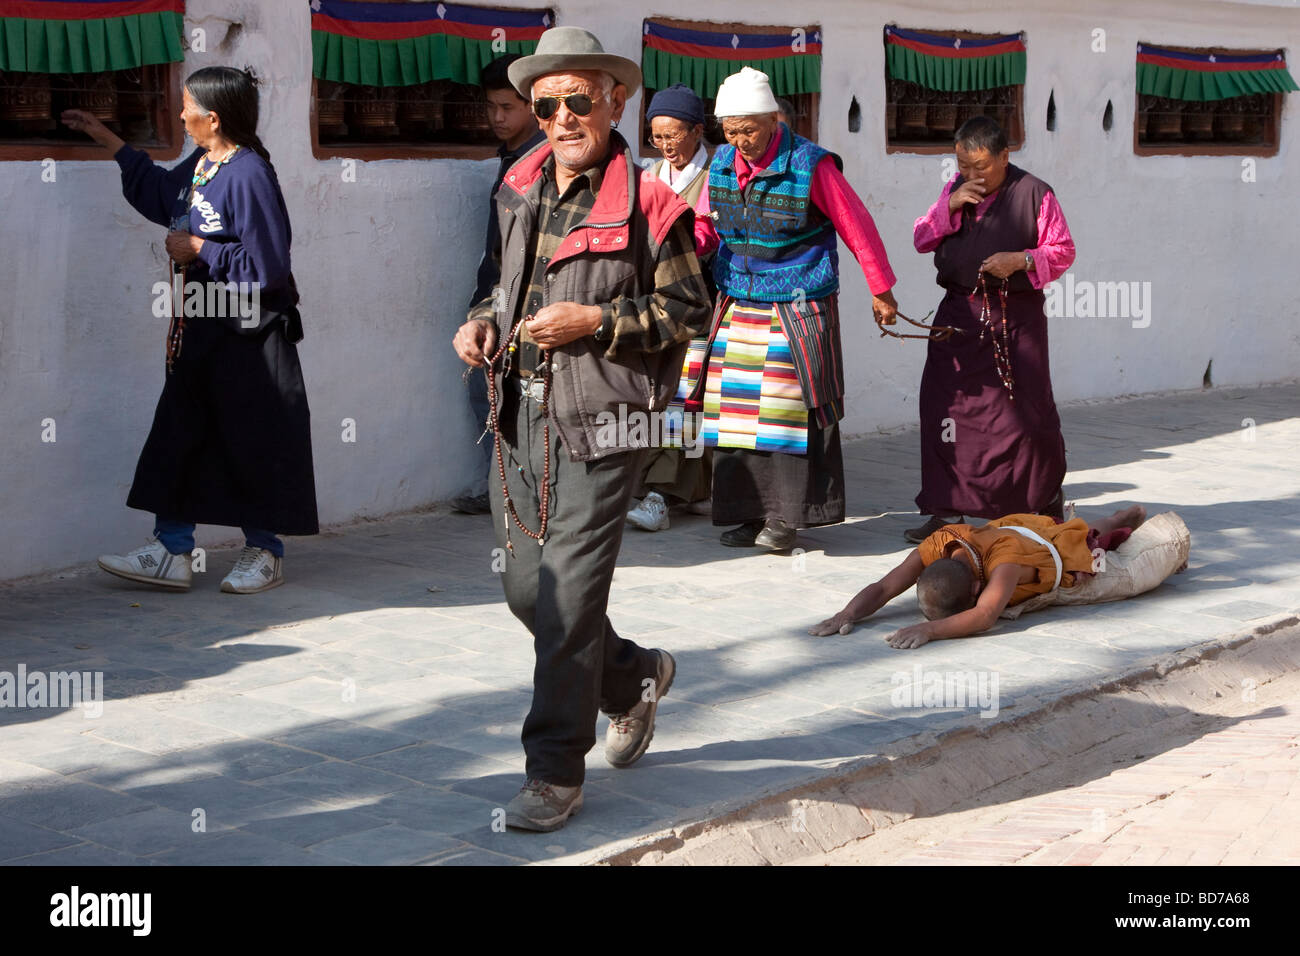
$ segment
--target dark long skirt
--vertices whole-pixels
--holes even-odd
[[[1008,296],[1008,329],[1014,389],[1014,401],[999,379],[989,335],[980,342],[981,297],[948,291],[933,321],[965,330],[944,342],[930,341],[920,391],[922,489],[915,501],[923,514],[993,518],[1008,514],[1042,512],[1059,492],[1066,470],[1065,447],[1050,380],[1047,322],[1042,292],[1013,293]],[[1001,307],[991,293],[990,300],[998,329],[1001,325]]]
[[[165,382],[149,435],[140,457],[127,505],[173,520],[236,527],[252,527],[290,535],[315,534],[318,528],[308,404],[296,347],[286,340],[283,321],[273,321],[254,335],[240,335],[206,318],[189,318],[186,324],[181,352]]]
[[[808,436],[808,454],[798,455],[718,447],[713,450],[713,495],[712,516],[714,525],[728,525],[779,518],[795,529],[840,523],[845,518],[845,480],[838,424],[822,430],[810,417]]]

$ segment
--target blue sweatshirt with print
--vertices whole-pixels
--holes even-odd
[[[255,151],[246,147],[238,150],[205,185],[195,188],[188,212],[188,230],[204,240],[196,261],[187,268],[186,281],[259,283],[261,309],[283,313],[297,303],[298,298],[290,283],[291,228],[284,199],[272,169]],[[134,208],[151,221],[170,228],[178,217],[183,217],[195,166],[204,150],[200,147],[170,171],[155,164],[147,154],[125,145],[114,156],[121,168],[123,195]]]

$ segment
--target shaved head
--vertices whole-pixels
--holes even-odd
[[[952,558],[943,558],[935,561],[924,569],[917,582],[917,598],[921,611],[928,620],[936,620],[952,616],[972,608],[975,603],[974,576],[969,566]]]

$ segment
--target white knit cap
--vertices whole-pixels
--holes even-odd
[[[745,65],[738,73],[731,75],[722,83],[717,92],[714,114],[719,118],[765,114],[778,112],[779,108],[771,89],[768,75]]]

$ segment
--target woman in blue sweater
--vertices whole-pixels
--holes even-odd
[[[181,120],[198,148],[171,171],[155,165],[146,153],[131,148],[94,117],[78,109],[64,112],[63,122],[111,150],[121,168],[124,198],[146,218],[169,228],[165,244],[172,268],[171,282],[155,285],[155,314],[172,317],[166,340],[166,373],[152,428],[140,457],[127,505],[155,514],[154,539],[128,554],[101,556],[99,567],[117,576],[175,590],[191,587],[195,523],[241,527],[247,546],[220,588],[230,593],[255,593],[283,583],[281,534],[304,535],[318,532],[308,404],[295,343],[302,339],[297,290],[290,269],[291,230],[285,204],[269,154],[257,136],[258,92],[250,74],[224,66],[196,70],[185,83]]]

